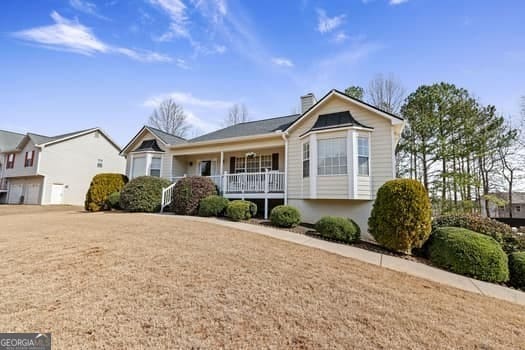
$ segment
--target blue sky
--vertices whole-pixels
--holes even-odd
[[[4,0],[0,5],[0,128],[22,132],[31,131],[44,134],[55,134],[96,126],[103,127],[119,144],[125,144],[146,121],[158,101],[169,95],[182,104],[194,128],[189,137],[220,127],[231,103],[245,103],[251,120],[289,114],[298,106],[300,95],[311,91],[320,97],[333,88],[343,89],[349,85],[365,86],[378,73],[395,74],[409,93],[421,84],[446,81],[468,89],[485,104],[495,104],[503,115],[518,115],[520,95],[525,95],[525,28],[522,24],[525,1],[433,0],[249,1],[221,0],[70,0],[28,1]]]

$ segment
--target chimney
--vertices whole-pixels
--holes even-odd
[[[313,106],[317,101],[313,93],[309,93],[305,95],[300,97],[301,103],[301,114],[303,113]]]

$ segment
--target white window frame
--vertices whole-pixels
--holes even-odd
[[[305,141],[302,145],[302,177],[305,178],[309,178],[310,176],[310,143]],[[305,162],[307,162],[307,167],[306,167],[308,170],[306,176],[305,173]]]
[[[162,165],[162,158],[161,156],[153,155],[148,155],[152,158],[150,158],[148,174],[149,176],[160,177],[161,177]],[[159,159],[158,169],[157,168],[153,168],[153,160],[155,159]],[[158,171],[158,176],[152,174],[152,170],[158,170]]]
[[[366,177],[370,176],[370,137],[368,136],[362,135],[358,135],[357,140],[358,138],[357,147],[357,156],[358,160],[357,165],[358,169],[357,170],[358,176],[361,176]],[[363,173],[360,165],[360,161],[362,158],[366,158],[367,164],[367,169],[366,173]],[[366,144],[366,154],[361,152],[360,142],[364,140]]]
[[[347,141],[346,137],[333,137],[335,138],[321,139],[317,140],[317,176],[344,176],[348,175],[347,164],[348,160],[347,145]],[[336,150],[334,146],[330,146],[330,143],[338,143],[337,146],[341,152],[341,155],[330,157],[326,156],[323,163],[323,158],[321,158],[321,152],[323,152],[325,147],[329,149],[326,155],[334,154]],[[333,162],[337,161],[337,164],[331,164],[327,166],[326,163],[329,159]]]
[[[103,159],[97,159],[97,168],[103,168]]]
[[[235,173],[246,173],[251,172],[249,173],[265,172],[267,168],[270,172],[272,170],[272,166],[273,162],[272,154],[262,154],[260,155],[256,155],[252,157],[246,157],[248,156],[240,157],[235,157]],[[248,171],[248,166],[249,160],[252,164],[256,166],[250,169],[255,171]],[[243,167],[239,167],[239,160],[242,160],[243,164]],[[267,164],[263,164],[264,161]]]

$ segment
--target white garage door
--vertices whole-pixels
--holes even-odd
[[[21,197],[23,194],[23,184],[19,183],[13,183],[9,185],[8,200],[8,204],[19,204],[20,202]]]
[[[40,183],[28,182],[27,184],[26,182],[26,187],[24,193],[25,193],[24,204],[38,204],[41,202],[39,201],[40,195]]]

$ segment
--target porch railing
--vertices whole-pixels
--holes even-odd
[[[229,194],[235,194],[239,195],[278,193],[284,193],[285,187],[285,172],[271,171],[265,171],[265,172],[243,173],[229,174],[225,172],[223,175],[215,175],[209,176],[218,188],[220,193],[225,196]],[[185,176],[171,177],[172,184],[168,187],[164,188],[162,194],[161,212],[172,203],[173,189],[176,183]]]

